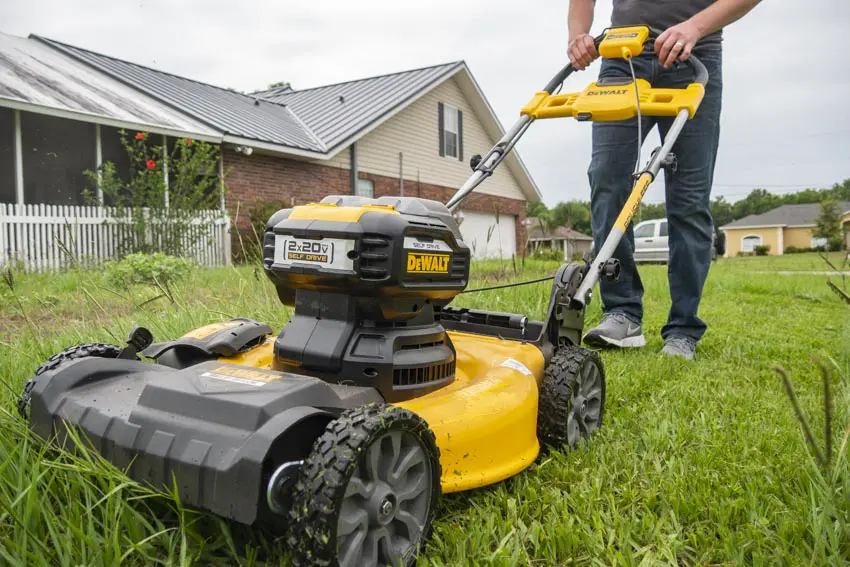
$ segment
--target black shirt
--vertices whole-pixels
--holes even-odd
[[[717,0],[613,0],[612,26],[647,25],[662,31],[677,24],[681,23],[713,4]],[[702,38],[697,45],[721,43],[722,39],[722,30],[718,30]]]

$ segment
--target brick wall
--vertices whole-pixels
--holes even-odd
[[[329,194],[350,194],[349,170],[309,162],[256,154],[245,156],[225,147],[224,154],[224,166],[227,173],[226,182],[228,191],[226,205],[237,230],[245,233],[250,231],[249,211],[253,207],[270,202],[286,207],[319,200]],[[522,221],[525,217],[525,201],[477,193],[473,193],[464,201],[463,210],[516,215],[516,232],[517,254],[522,255],[526,236]],[[446,202],[457,189],[405,180],[404,189],[406,195]],[[373,182],[375,197],[399,194],[399,180],[361,172],[360,177]],[[234,241],[233,250],[239,250],[238,242]]]

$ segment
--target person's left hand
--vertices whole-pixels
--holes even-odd
[[[701,33],[697,26],[689,21],[686,21],[669,28],[659,35],[655,42],[655,51],[659,58],[659,60],[664,68],[668,68],[677,60],[684,61],[689,57],[694,46],[701,37]]]

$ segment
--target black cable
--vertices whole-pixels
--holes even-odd
[[[526,281],[507,284],[503,284],[495,286],[478,288],[468,289],[462,291],[459,293],[468,293],[475,292],[486,291],[505,288],[516,287],[530,284],[537,283],[554,279],[554,276],[549,276]]]

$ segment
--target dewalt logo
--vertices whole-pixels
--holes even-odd
[[[449,264],[450,256],[446,254],[436,254],[408,253],[407,260],[407,273],[414,273],[448,274],[449,270]]]
[[[613,95],[619,95],[626,94],[628,91],[625,89],[612,89],[608,90],[594,90],[588,91],[587,96]]]

